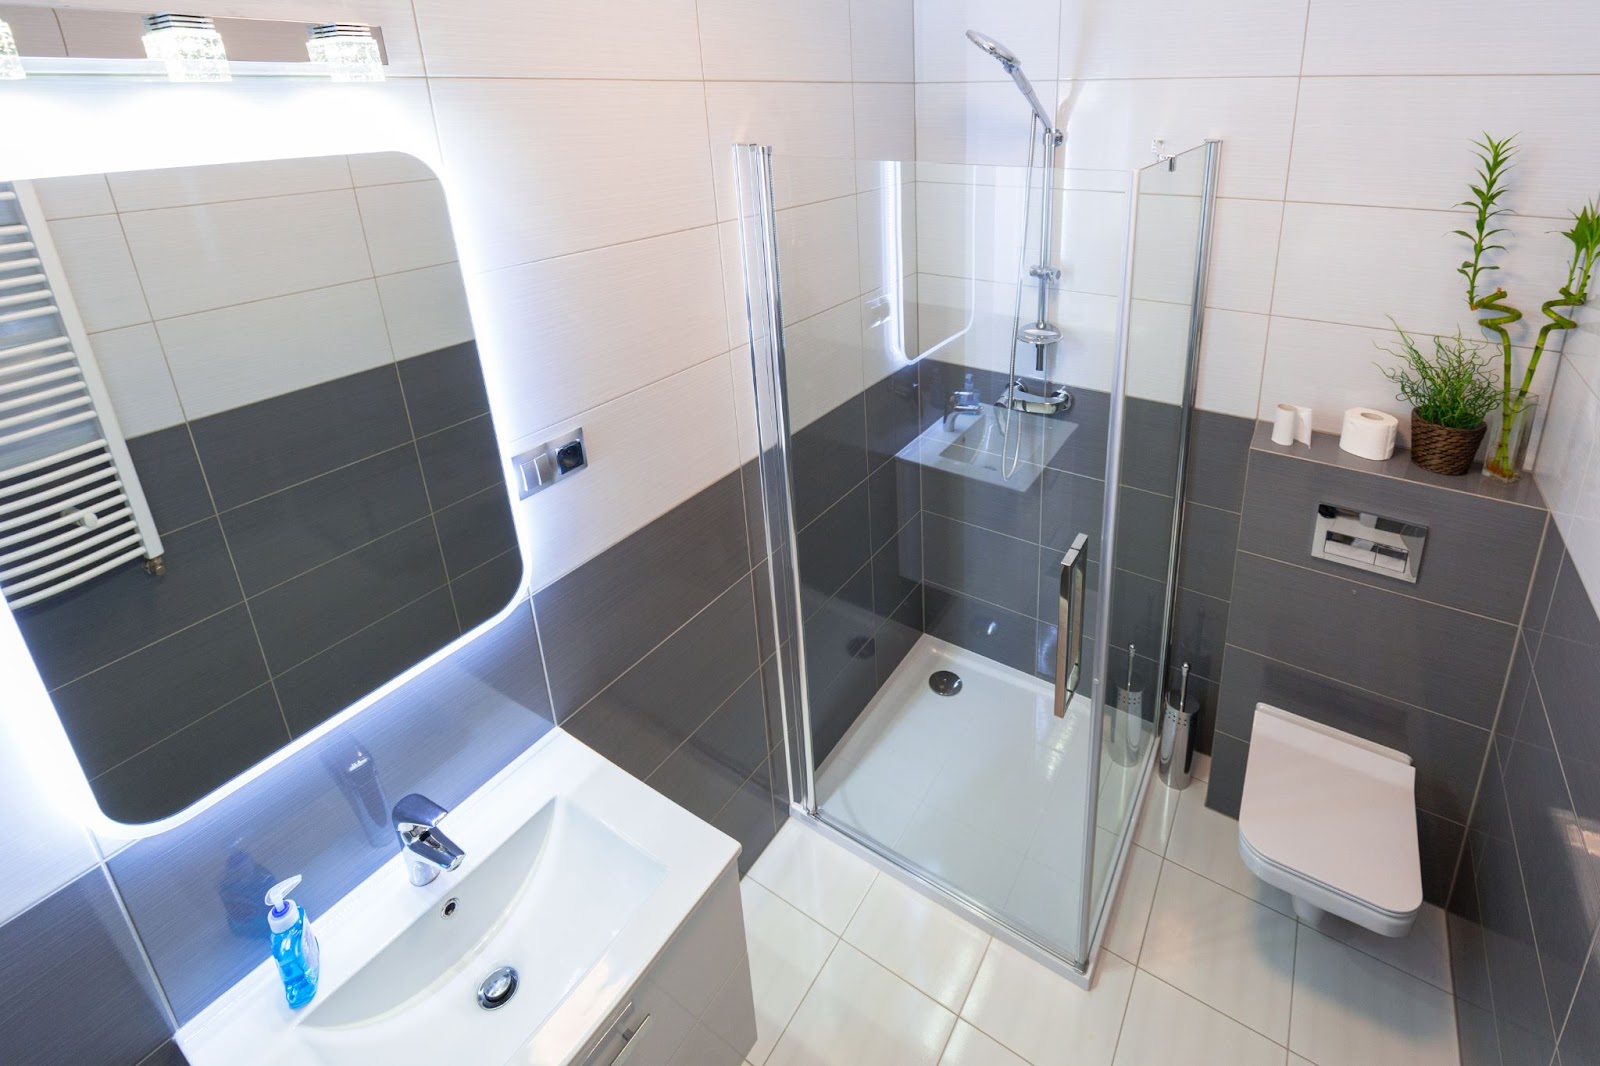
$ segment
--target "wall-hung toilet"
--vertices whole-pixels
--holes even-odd
[[[1328,912],[1389,937],[1404,936],[1410,929],[1422,902],[1413,770],[1409,756],[1264,704],[1256,706],[1239,819],[1239,849],[1245,865],[1265,882],[1291,894],[1296,915],[1309,923]]]

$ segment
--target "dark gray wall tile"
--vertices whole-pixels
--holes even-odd
[[[1173,498],[1125,486],[1118,496],[1116,536],[1114,559],[1117,568],[1132,571],[1164,582],[1168,572],[1175,504]],[[1091,532],[1091,541],[1096,537]]]
[[[790,449],[795,525],[801,528],[868,476],[868,463],[864,398],[858,395],[792,434]]]
[[[387,365],[191,422],[190,426],[217,507],[226,510],[349,463],[391,449],[410,439],[411,432],[394,365]]]
[[[981,403],[991,403],[1000,397],[1006,386],[1006,376],[1002,373],[965,365],[924,358],[917,362],[919,374],[920,423],[923,430],[945,416],[947,405],[955,391],[968,389],[969,378],[971,390],[978,392]]]
[[[1466,830],[1462,824],[1419,810],[1417,814],[1419,853],[1424,901],[1442,907],[1448,899],[1450,884]]]
[[[755,772],[765,766],[768,754],[762,700],[761,677],[755,672],[646,779],[647,783],[701,819],[711,821]]]
[[[1053,683],[1056,677],[1056,661],[1059,627],[1054,623],[1038,621],[1035,628],[1035,636],[1030,667],[1035,677]],[[1082,640],[1080,681],[1074,693],[1091,699],[1093,691],[1095,655],[1095,640],[1086,633]],[[1110,663],[1122,662],[1125,676],[1127,660],[1124,655],[1119,657],[1114,648]]]
[[[138,1064],[138,1066],[189,1066],[188,1061],[181,1050],[175,1042],[169,1040],[158,1048]]]
[[[1158,658],[1165,605],[1165,588],[1162,583],[1118,569],[1112,576],[1112,604],[1110,634],[1113,649],[1125,655],[1129,644],[1135,648],[1134,654],[1154,659]],[[1121,676],[1113,672],[1112,678]]]
[[[1531,584],[1522,623],[1528,634],[1529,646],[1536,649],[1546,623],[1559,575],[1567,569],[1570,564],[1561,536],[1553,521],[1547,519],[1544,540]]]
[[[1203,410],[1195,410],[1191,422],[1186,496],[1192,503],[1237,512],[1242,508],[1250,443],[1255,430],[1255,420]]]
[[[132,462],[158,530],[164,534],[208,517],[216,512],[187,425],[179,425],[129,439],[127,444]]]
[[[1101,534],[1104,510],[1104,482],[1099,479],[1047,468],[1042,476],[1042,518],[1041,543],[1059,555],[1065,552],[1079,533],[1088,534],[1089,559],[1097,562],[1103,557]]]
[[[1013,613],[1032,619],[1037,608],[1040,547],[1034,542],[1014,539],[992,531],[925,512],[923,518],[923,564],[925,580],[962,595],[992,602]]]
[[[513,549],[488,561],[456,578],[450,584],[450,593],[455,605],[456,614],[462,633],[467,633],[500,612],[518,594],[523,578],[523,562],[520,549]]]
[[[1561,1066],[1600,1066],[1600,955],[1592,954],[1584,974],[1560,1037]]]
[[[241,604],[110,664],[52,692],[51,696],[87,776],[94,777],[268,681],[268,675],[248,612]]]
[[[919,434],[918,368],[913,364],[902,367],[891,375],[868,387],[864,393],[869,461],[873,470],[892,458]]]
[[[1049,467],[1103,480],[1106,476],[1109,423],[1109,398],[1107,394],[1091,390],[1073,390],[1074,406],[1068,411],[1053,417],[1055,421],[1071,426],[1072,430],[1063,443],[1049,451],[1042,461]]]
[[[1240,538],[1240,549],[1516,624],[1520,620],[1545,519],[1544,511],[1457,492],[1447,491],[1259,451],[1253,453]],[[1412,586],[1310,556],[1317,507],[1322,502],[1428,526],[1429,534],[1417,583]]]
[[[1456,1009],[1458,1041],[1461,1066],[1503,1066],[1498,1047],[1498,1039],[1492,1011],[1476,1005],[1458,1000]]]
[[[279,674],[446,583],[433,523],[425,518],[252,598],[250,608],[270,667]]]
[[[871,570],[863,570],[850,580],[839,593],[806,621],[806,665],[814,756],[820,763],[850,728],[877,690],[876,641],[879,617],[871,611]]]
[[[453,579],[483,563],[517,547],[516,532],[505,487],[501,484],[496,484],[436,512],[434,516],[447,571]]]
[[[232,556],[247,594],[253,595],[427,516],[429,507],[415,448],[409,443],[222,513],[221,520]]]
[[[1066,554],[1047,546],[1040,551],[1040,579],[1037,617],[1044,622],[1054,624],[1059,620],[1062,565]],[[1095,632],[1098,613],[1100,582],[1099,563],[1090,560],[1085,566],[1085,595],[1084,608],[1085,632]]]
[[[895,608],[880,626],[874,638],[877,684],[881,688],[904,659],[921,635],[922,629],[922,588],[918,586]]]
[[[534,599],[550,670],[550,680],[559,714],[570,714],[736,581],[748,566],[741,485],[736,471],[537,593]]]
[[[1035,619],[937,586],[925,586],[926,630],[929,634],[985,656],[1013,668],[1032,674],[1035,662],[1035,642],[1039,635]]]
[[[753,624],[754,600],[749,578],[740,578],[704,609],[580,708],[560,714],[560,724],[618,765],[645,780],[759,667]]]
[[[1192,672],[1211,680],[1221,680],[1225,645],[1229,626],[1230,606],[1228,601],[1203,595],[1188,589],[1179,589],[1176,593],[1171,645],[1173,660],[1178,663],[1188,662]]]
[[[1600,717],[1593,713],[1600,687],[1600,648],[1564,639],[1547,633],[1541,642],[1534,660],[1534,675],[1546,708],[1550,715],[1550,727],[1556,746],[1564,755],[1591,766],[1600,765]]]
[[[873,609],[880,618],[885,618],[909,596],[921,588],[922,580],[921,538],[916,529],[910,528],[897,535],[872,558]]]
[[[921,467],[917,464],[901,458],[879,467],[871,476],[868,485],[870,508],[870,524],[874,551],[881,549],[886,542],[909,523],[917,518],[921,510]]]
[[[421,791],[447,807],[454,806],[550,728],[548,701],[530,613],[518,612],[364,710],[350,726],[340,727],[293,754],[178,828],[136,842],[110,858],[111,870],[181,1024],[261,962],[266,952],[266,933],[258,927],[230,925],[226,900],[246,890],[254,902],[254,882],[245,890],[229,881],[230,856],[261,866],[274,879],[302,872],[306,879],[296,896],[315,918],[395,854],[391,833],[369,835],[370,819],[347,777],[335,776],[333,767],[347,767],[356,748],[366,752],[381,793],[380,807],[410,791]]]
[[[1492,724],[1511,657],[1515,631],[1513,626],[1243,552],[1239,553],[1228,641],[1266,656],[1486,728]]]
[[[458,637],[459,631],[449,592],[441,587],[320,652],[276,677],[274,682],[287,723],[294,736],[302,735]]]
[[[149,574],[140,566],[131,563],[70,591],[16,612],[17,621],[45,684],[53,688],[240,602],[242,598],[218,523],[211,518],[163,538],[168,570],[161,578]]]
[[[290,739],[272,686],[262,685],[180,730],[90,781],[102,810],[114,820],[135,825],[154,821],[183,809],[224,784],[283,746]]]
[[[1248,743],[1219,731],[1213,737],[1212,760],[1207,787],[1206,806],[1231,818],[1238,819],[1248,754]]]
[[[503,484],[504,477],[497,438],[489,416],[483,415],[431,435],[418,438],[417,446],[432,507],[437,511],[492,485]]]
[[[800,575],[804,588],[820,601],[832,596],[840,586],[867,563],[872,554],[869,527],[869,510],[867,484],[863,481],[798,533]]]
[[[139,1063],[169,1039],[170,1031],[155,988],[104,873],[96,867],[0,927],[0,1059],[23,1066],[58,1064],[99,1064],[129,1066]]]
[[[1239,530],[1239,516],[1234,513],[1191,503],[1186,506],[1180,548],[1178,585],[1215,598],[1226,599],[1230,598]]]
[[[1593,598],[1567,555],[1551,595],[1550,609],[1543,629],[1547,635],[1600,650],[1600,621]]]
[[[1001,485],[976,476],[966,476],[930,466],[922,469],[922,504],[924,511],[1005,534],[1018,539],[1037,542],[1040,534],[1041,468],[1025,464],[1020,466],[1015,477]],[[959,448],[958,453],[969,456],[976,454]]]
[[[776,834],[779,827],[779,808],[768,787],[760,782],[752,780],[746,782],[717,815],[711,820],[713,825],[739,842],[741,849],[738,861],[739,876],[744,876]]]
[[[420,437],[488,412],[488,399],[475,341],[466,342],[400,361],[398,367],[401,383],[414,433]]]
[[[1178,447],[1182,434],[1182,406],[1129,396],[1125,401],[1122,446],[1121,480],[1124,485],[1170,496],[1176,492]]]
[[[1463,823],[1468,815],[1490,739],[1487,731],[1423,709],[1368,692],[1265,658],[1236,646],[1228,649],[1218,712],[1220,730],[1242,740],[1250,740],[1256,702],[1262,702],[1409,754],[1416,768],[1416,799],[1420,809]]]

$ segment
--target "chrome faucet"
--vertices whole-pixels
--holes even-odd
[[[413,793],[402,797],[393,808],[392,821],[406,860],[411,884],[421,886],[431,883],[442,870],[456,870],[464,857],[464,851],[439,829],[437,824],[448,812],[427,797]]]
[[[956,419],[963,413],[980,413],[984,410],[977,391],[969,389],[953,390],[946,402],[944,420],[946,431],[954,430]]]

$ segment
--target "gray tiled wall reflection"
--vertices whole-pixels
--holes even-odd
[[[1476,475],[1444,483],[1404,477],[1405,459],[1366,464],[1341,453],[1321,434],[1311,449],[1273,446],[1259,426],[1248,453],[1247,478],[1215,477],[1202,493],[1213,502],[1191,504],[1192,528],[1231,529],[1224,517],[1199,510],[1224,501],[1222,485],[1242,485],[1225,629],[1225,648],[1213,632],[1198,655],[1221,669],[1216,697],[1214,760],[1207,806],[1237,817],[1255,704],[1265,702],[1408,753],[1417,769],[1416,794],[1425,898],[1445,903],[1517,642],[1517,620],[1529,588],[1547,515],[1535,493],[1487,491]],[[1309,553],[1317,504],[1329,503],[1426,525],[1430,530],[1418,584],[1410,585],[1313,559]],[[1212,576],[1227,566],[1220,552],[1203,563],[1205,544],[1185,543],[1185,565],[1203,565]],[[1185,595],[1203,598],[1221,586],[1210,578],[1185,580]]]
[[[475,346],[468,342],[132,439],[128,444],[163,537],[168,573],[157,580],[132,565],[19,613],[17,618],[104,810],[115,819],[140,824],[181,809],[426,656],[501,611],[520,581],[520,558]]]
[[[1600,963],[1594,950],[1600,899],[1600,764],[1600,622],[1592,596],[1575,569],[1554,521],[1549,522],[1521,621],[1517,650],[1468,831],[1469,843],[1456,874],[1448,911],[1462,1063],[1506,1065],[1529,1062],[1593,1063],[1600,1062]]]

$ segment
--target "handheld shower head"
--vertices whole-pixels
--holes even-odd
[[[966,31],[967,38],[982,51],[996,59],[1011,77],[1049,134],[1057,133],[1053,117],[1044,107],[1026,76],[1016,55],[1008,48],[991,37],[970,29]]]

